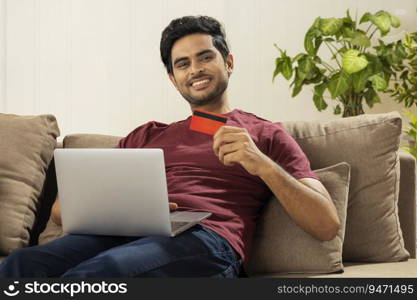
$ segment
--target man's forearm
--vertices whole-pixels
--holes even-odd
[[[315,237],[321,240],[329,240],[333,238],[339,227],[339,222],[335,208],[330,199],[323,194],[304,184],[290,175],[281,167],[271,160],[263,170],[260,177],[270,189],[279,201],[291,218],[301,227],[306,231]]]
[[[58,225],[62,225],[61,215],[60,208],[60,203],[58,199],[59,198],[57,198],[52,207],[51,214],[51,218],[54,223]]]

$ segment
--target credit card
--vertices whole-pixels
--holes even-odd
[[[194,109],[190,125],[190,129],[196,131],[210,135],[214,135],[218,129],[222,126],[226,124],[228,117],[223,115],[210,112],[199,109]]]

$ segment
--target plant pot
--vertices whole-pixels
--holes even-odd
[[[344,118],[345,117],[355,116],[359,115],[364,114],[364,111],[362,106],[362,102],[361,100],[359,101],[354,101],[357,103],[352,103],[344,104],[344,109],[342,117]]]

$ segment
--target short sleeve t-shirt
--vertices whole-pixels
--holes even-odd
[[[168,124],[153,121],[140,126],[120,141],[118,147],[123,148],[161,148],[164,152],[169,201],[177,203],[180,210],[189,211],[204,211],[211,212],[212,216],[200,223],[224,237],[231,245],[244,261],[250,252],[256,221],[263,206],[272,194],[266,184],[257,176],[253,176],[238,164],[231,166],[224,166],[215,155],[213,149],[213,136],[190,130],[191,116],[184,120]],[[246,128],[258,148],[290,174],[297,179],[308,177],[318,179],[317,175],[311,170],[309,161],[297,143],[286,131],[281,123],[273,123],[241,110],[236,109],[226,114],[228,118],[227,125]]]

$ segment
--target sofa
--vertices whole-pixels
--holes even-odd
[[[282,123],[310,159],[312,169],[316,172],[332,197],[341,221],[341,227],[336,237],[330,241],[318,241],[294,224],[274,197],[265,200],[265,207],[260,213],[251,256],[245,263],[241,274],[251,277],[417,277],[416,242],[416,163],[414,157],[400,148],[402,129],[401,116],[396,112],[368,115],[328,121],[294,121]],[[56,141],[59,134],[58,122],[53,115],[23,116],[0,114],[0,262],[18,248],[42,244],[64,235],[62,228],[50,220],[51,208],[57,196],[57,188],[53,154],[54,148],[111,148],[116,146],[121,137],[95,134],[71,134],[64,137],[62,144]]]

